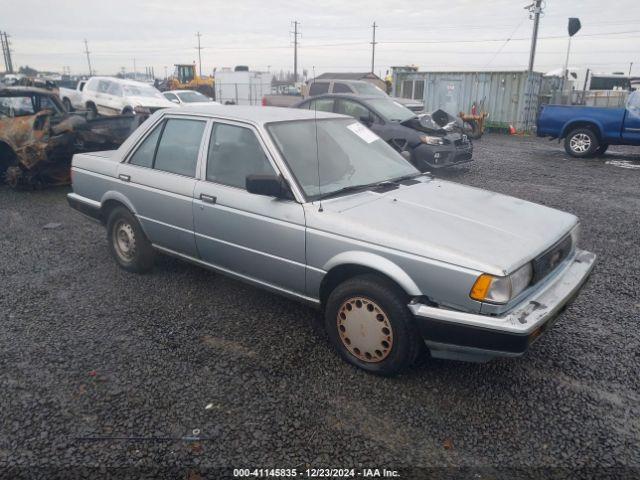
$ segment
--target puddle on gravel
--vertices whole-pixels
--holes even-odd
[[[610,165],[621,168],[632,169],[640,169],[640,163],[636,163],[632,161],[624,160],[609,160],[604,162],[606,163],[604,164]]]

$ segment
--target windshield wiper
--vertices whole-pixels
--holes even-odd
[[[377,185],[375,182],[374,184],[354,185],[343,187],[337,190],[320,195],[315,199],[322,200],[328,198],[345,193],[358,191],[365,190]]]
[[[389,183],[397,183],[402,181],[420,176],[426,175],[426,173],[420,172],[416,172],[414,173],[413,173],[398,177],[387,181]]]

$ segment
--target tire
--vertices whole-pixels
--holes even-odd
[[[412,365],[424,349],[424,344],[414,324],[414,319],[407,307],[406,295],[395,285],[381,276],[369,274],[354,277],[340,284],[330,293],[325,306],[325,328],[332,345],[346,361],[370,373],[387,376],[395,375]]]
[[[152,269],[154,262],[154,250],[139,224],[129,210],[124,207],[116,207],[110,212],[107,223],[107,239],[110,252],[118,264],[124,269],[130,272],[139,273],[145,273]]]
[[[134,113],[133,109],[130,107],[125,107],[122,111],[122,115],[133,115]]]
[[[73,112],[74,110],[72,105],[69,99],[65,97],[63,100],[63,104],[67,112]]]
[[[87,103],[86,107],[88,112],[87,117],[87,119],[94,119],[98,117],[98,112],[96,107],[94,103],[90,102],[91,103]]]
[[[603,156],[606,152],[609,146],[608,144],[601,144],[598,148],[595,153],[596,156]]]
[[[572,130],[566,137],[564,144],[565,150],[569,155],[575,158],[582,158],[594,156],[599,147],[599,141],[594,131],[588,128],[580,128]]]

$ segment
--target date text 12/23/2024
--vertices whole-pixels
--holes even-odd
[[[254,469],[233,469],[233,478],[293,478],[297,477],[304,478],[400,478],[399,471],[390,469],[368,468],[355,469],[353,468],[308,468],[302,469],[294,468],[290,469],[266,468],[258,468]]]

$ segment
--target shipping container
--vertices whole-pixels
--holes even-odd
[[[527,71],[470,72],[425,72],[393,71],[393,96],[423,100],[426,112],[441,109],[452,115],[457,115],[461,112],[470,113],[475,103],[478,113],[482,111],[488,112],[487,127],[507,128],[511,125],[520,131],[530,131],[535,124],[538,107],[538,98],[543,78],[541,73],[533,72],[530,76]]]

